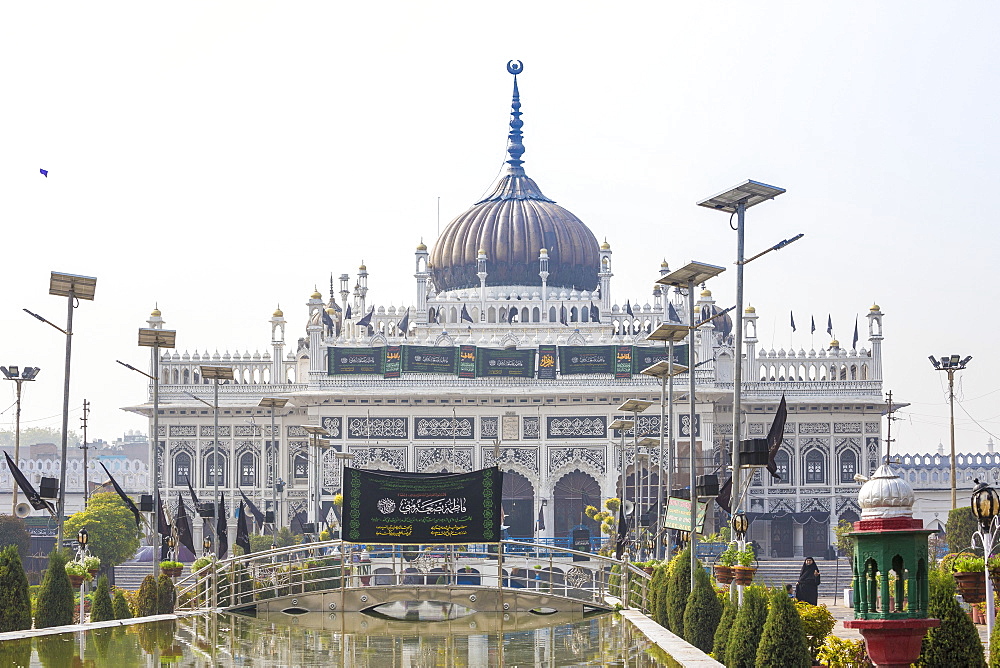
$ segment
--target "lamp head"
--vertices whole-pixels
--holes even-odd
[[[87,530],[85,526],[80,529],[78,533],[77,538],[79,544],[84,547],[87,545],[89,538]]]
[[[935,369],[940,369],[941,367],[941,363],[932,355],[928,357],[929,361],[931,362]]]
[[[737,535],[739,539],[743,539],[749,527],[749,518],[742,512],[738,512],[733,516],[732,521],[733,530]]]
[[[976,479],[977,486],[972,493],[971,504],[973,512],[980,524],[985,527],[989,525],[1000,512],[1000,492],[989,485],[985,483],[981,483]]]
[[[212,540],[210,536],[206,536],[204,539],[203,543],[203,547],[206,551],[210,551],[212,547]]]

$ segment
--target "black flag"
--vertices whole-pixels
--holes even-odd
[[[829,314],[828,317],[828,324],[827,329],[828,335],[832,336],[833,335],[832,322],[832,318]]]
[[[716,498],[717,505],[728,513],[731,513],[732,481],[731,476],[722,486]]]
[[[404,337],[407,335],[409,324],[409,317],[408,308],[402,320],[397,325],[399,329]]]
[[[196,509],[199,504],[198,498],[191,484],[190,477],[188,475],[187,482],[192,499]]]
[[[629,301],[627,301],[626,304],[625,311],[630,317],[634,317],[634,313]]]
[[[590,317],[591,321],[595,322],[599,322],[600,318],[599,308],[592,302],[590,304]]]
[[[783,394],[774,418],[767,436],[769,454],[768,459],[767,469],[773,477],[781,479],[778,473],[775,458],[777,453],[783,440],[784,428],[787,416],[787,405]]]
[[[102,461],[101,465],[107,474],[115,490],[123,501],[133,514],[135,519],[137,530],[140,526],[140,512],[130,497],[129,498],[108,470]]]
[[[857,344],[859,336],[858,333],[858,326],[857,315],[856,318],[853,338],[852,349],[857,350]]]
[[[224,491],[220,495],[220,503],[219,514],[217,520],[216,532],[217,536],[217,559],[224,559],[229,547],[228,538],[228,529],[224,498]]]
[[[671,322],[675,322],[680,323],[680,318],[673,304],[668,302],[668,317]]]
[[[25,495],[29,504],[36,510],[41,510],[45,509],[54,514],[54,509],[51,503],[41,498],[39,494],[33,487],[9,455],[5,452],[5,456],[10,470],[19,487]]]
[[[244,554],[249,554],[251,550],[246,517],[246,512],[242,501],[239,508],[239,516],[237,524],[237,530],[235,544],[243,549]]]
[[[263,526],[265,517],[263,512],[261,512],[259,508],[240,490],[240,492],[249,511],[253,516],[258,526]]]
[[[352,317],[352,306],[348,303],[346,312],[345,317],[346,320],[350,320]]]
[[[568,326],[566,309],[565,306],[560,306],[560,323],[564,325]]]
[[[796,327],[794,319],[794,314],[790,310],[790,322],[792,331],[794,332],[796,331]]]
[[[179,495],[178,500],[178,509],[175,517],[175,521],[174,525],[176,530],[178,542],[189,550],[193,554],[197,553],[195,551],[193,537],[190,520],[187,514],[183,499]]]
[[[374,307],[372,307],[371,311],[358,321],[357,324],[360,328],[362,326],[366,327],[370,327],[371,320],[374,312]]]
[[[814,316],[811,316],[811,334],[814,334],[816,330],[815,321]]]
[[[330,330],[335,330],[335,324],[331,316],[326,310],[321,308],[322,320],[323,324]]]
[[[460,321],[467,321],[471,323],[474,321],[467,308],[466,305],[463,304]]]
[[[544,531],[545,529],[544,516],[543,507],[540,506],[539,508],[537,520],[537,531]]]

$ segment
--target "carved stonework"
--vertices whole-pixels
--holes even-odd
[[[517,415],[504,415],[501,419],[502,433],[501,437],[503,441],[514,441],[519,440],[520,434],[519,423],[519,419]]]
[[[880,423],[865,423],[865,434],[878,434],[880,430]]]
[[[842,497],[838,497],[836,505],[836,512],[838,516],[843,515],[844,512],[848,510],[854,511],[860,517],[861,510],[860,506],[857,502],[856,498]]]
[[[678,416],[679,420],[679,436],[682,438],[690,438],[691,436],[690,414],[683,414]],[[694,435],[696,438],[701,436],[701,432],[700,428],[701,418],[700,414],[695,414]]]
[[[749,435],[763,435],[765,432],[765,425],[762,423],[749,423]]]
[[[291,438],[300,437],[307,437],[308,433],[302,426],[296,425],[286,427],[287,437]]]
[[[440,440],[463,439],[474,439],[474,418],[468,417],[457,418],[447,417],[436,418],[430,417],[415,417],[414,439],[435,439]]]
[[[330,438],[338,439],[342,438],[342,418],[338,416],[335,417],[327,416],[322,418],[321,425],[330,434]]]
[[[784,426],[784,434],[796,434],[796,423],[792,422],[787,422]]]
[[[529,472],[537,475],[539,471],[539,452],[537,447],[500,447],[498,456],[494,456],[494,448],[490,446],[483,446],[481,450],[483,466],[488,467],[496,466]]]
[[[540,438],[540,421],[538,417],[522,417],[523,433],[523,437],[526,441]]]
[[[408,418],[398,417],[349,417],[348,422],[347,434],[349,439],[406,439],[408,435]]]
[[[337,452],[332,448],[328,448],[323,454],[321,462],[323,483],[324,487],[332,490],[341,489],[340,481],[341,465],[340,461],[336,456]],[[351,465],[352,463],[345,460],[344,465]]]
[[[789,513],[794,512],[794,508],[793,501],[786,499],[768,500],[769,512],[774,513]]]
[[[571,417],[547,417],[547,437],[551,439],[558,439],[575,438],[579,439],[602,438],[607,438],[606,416],[575,416]]]
[[[351,451],[354,455],[353,464],[355,468],[364,468],[376,470],[388,470],[403,471],[407,470],[406,459],[406,446],[383,446],[381,447],[359,448]]]
[[[548,472],[551,476],[555,472],[573,465],[580,466],[587,472],[597,472],[603,475],[607,468],[605,447],[555,447],[548,449]]]
[[[481,439],[494,439],[498,437],[499,431],[499,417],[481,417],[480,419]]]
[[[868,468],[869,474],[877,469],[879,464],[880,446],[879,438],[875,437],[866,437],[866,448]]]
[[[640,438],[651,435],[658,435],[659,431],[660,415],[638,415],[638,434]],[[617,415],[612,419],[622,419],[633,420],[634,416],[631,414],[626,415]],[[613,430],[613,438],[621,438],[622,434],[622,430]],[[633,436],[633,429],[628,429],[624,431],[627,438]]]
[[[473,447],[467,446],[454,448],[440,447],[419,446],[415,448],[416,463],[416,471],[421,472],[438,472],[446,469],[449,473],[462,472],[471,472],[473,468]]]
[[[715,433],[723,435],[731,435],[733,431],[733,424],[729,420],[724,422],[716,422],[714,429]]]
[[[802,500],[802,512],[811,511],[821,511],[830,512],[830,499],[827,497],[813,497]]]
[[[169,437],[183,437],[188,436],[192,437],[197,436],[196,427],[192,425],[169,425]],[[161,436],[166,435],[161,433]]]
[[[800,452],[804,454],[809,449],[813,447],[819,447],[825,454],[829,454],[830,438],[806,438],[804,439],[800,439]]]
[[[834,423],[834,433],[853,434],[860,434],[862,430],[862,423],[858,422],[847,422],[841,423]]]
[[[261,436],[261,427],[252,423],[251,425],[235,425],[235,433],[236,437],[257,437]]]
[[[812,422],[805,423],[799,423],[799,434],[825,434],[830,433],[830,427],[829,423]]]

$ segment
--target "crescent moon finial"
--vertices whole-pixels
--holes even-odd
[[[523,70],[523,64],[520,60],[512,60],[507,62],[507,70],[510,74],[515,75],[520,74]]]

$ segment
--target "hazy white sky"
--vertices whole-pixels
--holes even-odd
[[[116,358],[144,367],[149,354],[135,345],[136,332],[157,302],[181,350],[267,350],[270,314],[280,302],[293,340],[304,333],[305,302],[316,284],[326,294],[330,274],[352,273],[364,258],[375,303],[413,302],[413,249],[421,238],[433,245],[440,196],[442,226],[478,199],[502,166],[512,85],[505,62],[520,58],[527,171],[549,196],[576,214],[615,249],[614,300],[646,302],[662,257],[676,267],[693,259],[732,267],[736,241],[724,215],[695,207],[695,202],[749,178],[787,188],[787,195],[753,209],[748,217],[748,255],[802,231],[806,238],[747,267],[747,298],[757,308],[762,346],[806,348],[825,346],[827,313],[842,344],[850,344],[854,321],[876,300],[885,315],[885,388],[910,405],[899,423],[897,449],[927,451],[948,440],[945,378],[928,364],[927,354],[974,355],[958,386],[958,449],[980,449],[1000,427],[1000,386],[995,353],[997,227],[990,213],[998,175],[996,4],[987,2],[689,3],[250,2],[76,3],[5,3],[0,9],[0,216],[3,232],[0,363],[43,367],[24,397],[23,426],[60,426],[64,337],[20,311],[26,307],[64,324],[66,300],[46,294],[50,270],[98,276],[97,299],[76,309],[70,426],[78,428],[82,400],[92,401],[90,435],[112,440],[128,429],[147,429],[143,420],[118,408],[144,400],[146,381],[114,363]],[[13,425],[13,383],[1,383],[0,429]],[[734,270],[710,284],[720,304],[734,302]],[[788,311],[794,311],[799,331],[791,338]],[[808,336],[810,314],[821,332]]]

